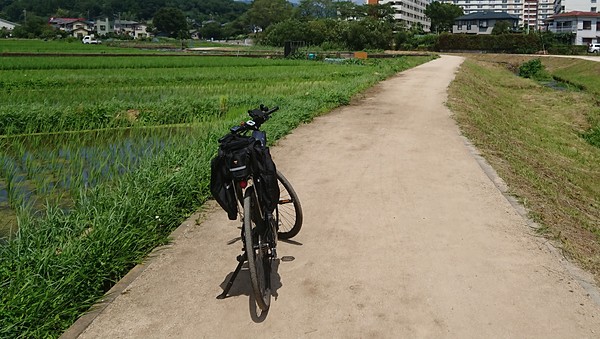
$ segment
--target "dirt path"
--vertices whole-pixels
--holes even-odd
[[[277,164],[295,186],[305,210],[304,228],[293,243],[280,243],[279,256],[294,256],[295,261],[279,263],[276,297],[266,319],[253,319],[250,314],[248,272],[242,271],[231,292],[235,296],[222,300],[215,299],[236,264],[235,256],[240,253],[241,243],[226,244],[239,234],[237,222],[229,222],[223,212],[212,207],[203,222],[189,226],[174,244],[154,257],[144,272],[95,319],[82,338],[234,338],[267,337],[364,338],[381,337],[402,338],[425,337],[481,338],[496,337],[583,338],[600,336],[600,309],[543,242],[533,232],[486,175],[469,150],[444,104],[446,89],[462,59],[458,57],[445,56],[378,84],[362,102],[337,110],[298,129],[272,150]]]

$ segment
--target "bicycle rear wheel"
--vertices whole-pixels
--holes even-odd
[[[252,213],[256,210],[255,205],[257,201],[254,193],[254,189],[251,187],[246,190],[244,198],[244,245],[247,258],[251,281],[256,303],[260,309],[264,311],[268,310],[270,306],[271,290],[270,282],[271,272],[271,259],[269,249],[270,245],[266,240],[262,232],[258,232],[256,225],[252,219]],[[260,216],[255,216],[255,218],[260,218]]]
[[[278,237],[281,239],[289,239],[297,235],[302,227],[303,219],[303,215],[301,205],[297,195],[290,182],[285,178],[281,172],[277,171],[277,176],[280,192],[280,197],[276,212],[277,213],[276,218],[278,221]]]

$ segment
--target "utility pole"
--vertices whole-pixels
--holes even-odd
[[[24,20],[26,23],[27,17],[27,13],[26,9],[23,9],[24,16]]]

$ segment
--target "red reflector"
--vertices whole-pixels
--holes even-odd
[[[245,181],[240,181],[239,184],[242,189],[245,189],[247,186],[247,181],[243,180]]]

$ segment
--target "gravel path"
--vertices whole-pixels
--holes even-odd
[[[293,243],[280,243],[279,256],[295,256],[295,261],[279,263],[276,279],[277,295],[266,318],[251,316],[249,274],[243,270],[226,300],[216,299],[235,266],[242,242],[227,243],[239,235],[238,223],[228,221],[225,214],[211,203],[201,219],[182,228],[173,245],[156,252],[144,269],[95,319],[82,334],[81,338],[242,338],[259,337],[370,338],[377,337],[404,338],[422,337],[483,338],[501,337],[580,338],[600,336],[600,307],[594,301],[593,289],[585,290],[569,272],[573,267],[563,263],[553,249],[537,236],[487,175],[462,137],[445,104],[447,88],[463,59],[455,56],[446,56],[400,74],[370,90],[363,99],[298,128],[272,150],[279,169],[290,179],[301,199],[305,215],[304,227]]]

